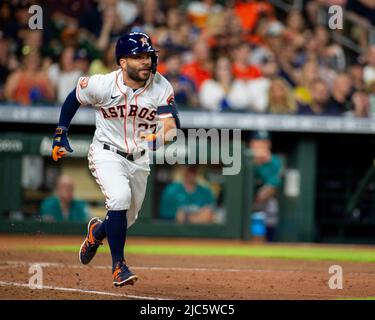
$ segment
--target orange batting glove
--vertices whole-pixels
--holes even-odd
[[[56,162],[60,159],[68,153],[66,152],[73,152],[73,149],[70,147],[69,142],[67,136],[67,130],[63,128],[59,127],[57,128],[56,128],[53,140],[52,151],[52,159]]]

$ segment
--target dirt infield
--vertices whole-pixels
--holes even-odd
[[[78,253],[37,251],[39,245],[80,245],[83,237],[72,237],[14,236],[0,235],[0,299],[173,299],[190,299],[194,300],[205,299],[248,300],[257,299],[331,299],[375,296],[375,263],[324,261],[311,261],[276,259],[266,259],[238,257],[212,257],[127,254],[128,265],[139,275],[139,281],[133,286],[118,288],[113,287],[110,264],[110,254],[100,252],[89,267],[80,265],[78,259]],[[213,244],[218,246],[233,245],[246,246],[250,245],[241,241],[162,239],[149,239],[129,238],[128,244],[146,244],[152,247],[158,244],[192,245]],[[328,285],[329,275],[328,268],[337,263],[344,269],[343,290],[331,290]],[[43,289],[30,289],[28,285],[30,276],[29,267],[34,263],[39,263],[43,271]]]

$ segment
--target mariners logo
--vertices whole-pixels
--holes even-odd
[[[142,47],[147,46],[149,46],[149,43],[147,38],[143,37],[141,38],[140,39],[141,43],[142,41]]]

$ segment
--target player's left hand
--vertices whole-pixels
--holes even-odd
[[[59,127],[57,128],[56,128],[53,140],[52,151],[52,159],[57,162],[58,160],[67,154],[67,152],[73,152],[73,150],[70,146],[67,136],[67,131],[60,127]]]

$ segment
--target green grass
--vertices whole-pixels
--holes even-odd
[[[200,246],[154,245],[129,245],[125,248],[127,253],[138,254],[172,255],[199,256],[230,256],[245,257],[268,258],[284,259],[307,260],[314,260],[318,261],[325,260],[363,262],[375,262],[375,250],[360,249],[332,248],[320,248],[304,246],[293,247],[283,246],[228,246],[222,247],[210,245],[211,246]],[[34,249],[40,251],[71,252],[78,252],[80,246],[41,246]],[[105,245],[100,250],[100,252],[109,252],[109,247]]]
[[[342,298],[336,300],[375,300],[375,297],[359,297],[354,298]]]

